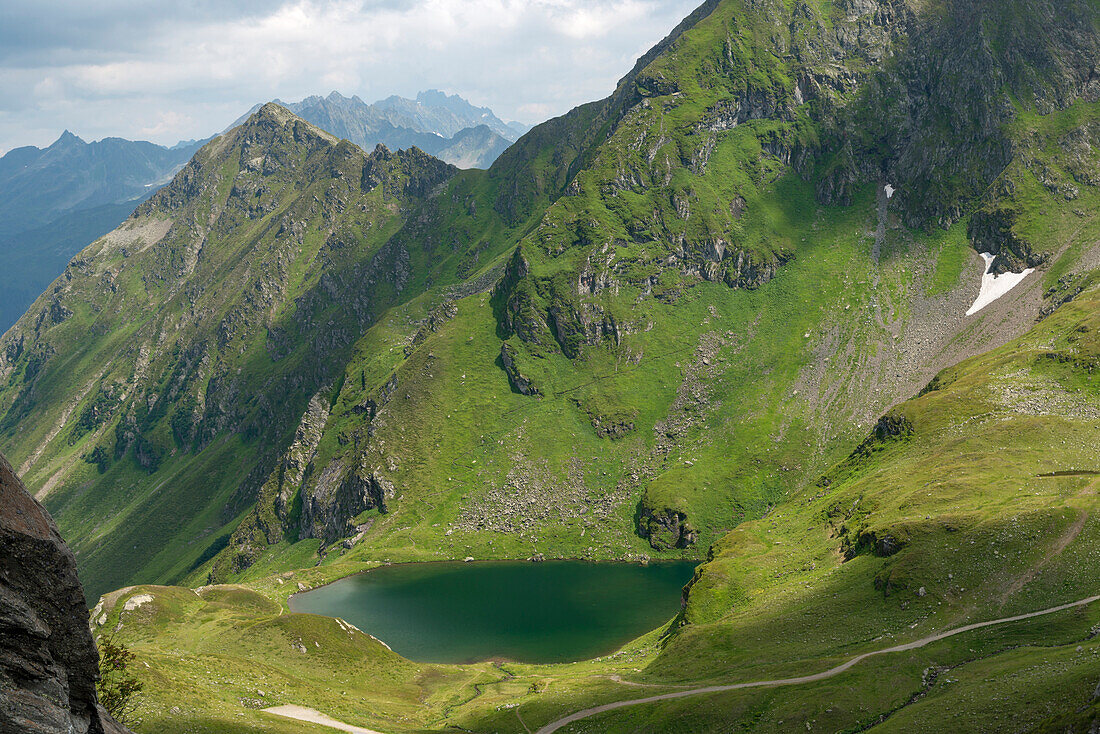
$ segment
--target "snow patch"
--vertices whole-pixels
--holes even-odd
[[[889,201],[892,197],[896,191],[895,187],[889,184],[885,184],[885,190],[886,196]]]
[[[124,605],[124,611],[133,611],[139,608],[145,604],[154,601],[154,597],[150,594],[142,594],[129,598]]]
[[[1034,268],[1027,269],[1020,273],[1014,273],[1010,272],[997,275],[990,273],[996,255],[989,253],[979,253],[987,265],[982,279],[980,292],[978,297],[970,309],[966,312],[966,316],[974,315],[990,304],[1009,292],[1029,275],[1034,272]]]

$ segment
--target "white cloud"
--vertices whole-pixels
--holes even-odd
[[[139,132],[142,138],[156,138],[179,139],[182,135],[182,131],[189,129],[193,122],[189,115],[174,111],[162,111],[157,114],[157,120],[154,124],[141,128]]]
[[[275,98],[294,100],[335,90],[370,101],[393,94],[411,96],[422,89],[437,88],[461,94],[476,104],[490,106],[501,118],[535,122],[608,94],[641,53],[664,36],[697,4],[696,0],[291,0],[271,8],[255,2],[233,2],[221,18],[209,3],[191,17],[179,10],[134,13],[123,25],[113,17],[93,16],[83,2],[80,20],[90,32],[41,23],[43,38],[38,46],[21,36],[22,46],[0,56],[0,116],[0,148],[48,143],[65,127],[90,140],[107,135],[146,137],[169,145],[179,137],[204,137],[219,130],[255,103]],[[133,4],[125,0],[104,4],[102,13],[124,13]],[[59,16],[56,2],[46,2],[43,12]],[[40,19],[30,15],[20,21],[30,28]]]
[[[586,40],[604,37],[622,26],[642,22],[650,12],[649,3],[628,1],[602,5],[565,3],[566,7],[562,8],[554,17],[554,26],[557,32],[569,38]]]
[[[519,116],[529,120],[547,119],[552,115],[553,111],[552,107],[548,104],[544,103],[528,103],[520,106],[517,111]]]

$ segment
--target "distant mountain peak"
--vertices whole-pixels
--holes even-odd
[[[275,102],[269,102],[262,105],[250,118],[251,121],[258,121],[266,119],[276,120],[280,122],[286,122],[295,116],[285,107]]]
[[[415,100],[422,104],[429,104],[441,101],[456,101],[469,102],[457,94],[449,95],[442,91],[437,89],[430,89],[419,92]]]
[[[417,100],[394,95],[369,105],[358,96],[348,97],[334,90],[325,96],[311,95],[298,102],[274,101],[270,103],[339,138],[344,138],[366,150],[372,150],[377,142],[385,143],[389,150],[408,150],[414,147],[463,168],[486,168],[523,132],[497,118],[490,109],[475,107],[458,95],[448,95],[438,90],[420,92]],[[262,111],[264,105],[258,105],[229,128],[249,124],[251,116]],[[265,115],[273,121],[284,121],[279,110],[269,110]]]
[[[449,94],[437,89],[432,89],[419,92],[416,98],[417,103],[426,107],[447,109],[453,112],[465,111],[469,114],[480,114],[484,116],[492,115],[492,111],[488,108],[475,105],[465,98],[458,94]]]
[[[61,145],[65,145],[78,144],[83,145],[87,143],[84,140],[67,129],[66,129],[50,147]]]

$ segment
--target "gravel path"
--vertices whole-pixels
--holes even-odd
[[[616,702],[583,710],[549,723],[537,730],[536,734],[550,734],[573,722],[607,711],[635,705],[711,693],[758,687],[772,687],[813,682],[829,678],[846,671],[864,659],[877,655],[912,650],[949,637],[982,628],[1029,619],[1091,604],[1100,600],[1100,594],[1089,598],[1039,611],[990,621],[971,624],[939,633],[911,642],[862,654],[853,658],[842,664],[824,672],[793,678],[711,686]]]
[[[352,734],[381,734],[373,730],[354,726],[333,719],[313,709],[295,705],[285,705],[266,709],[262,711],[286,718],[318,724]]]

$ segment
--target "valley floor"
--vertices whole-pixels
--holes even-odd
[[[731,669],[722,678],[736,680],[766,669],[796,673],[832,666],[823,671],[762,681],[720,683],[688,688],[649,673],[661,649],[659,630],[611,655],[581,663],[543,666],[501,662],[459,666],[426,665],[403,660],[368,635],[348,629],[331,618],[289,613],[284,603],[291,590],[330,581],[334,576],[313,569],[279,576],[248,586],[202,588],[138,587],[111,596],[97,609],[98,633],[124,639],[137,653],[148,688],[138,732],[346,731],[372,734],[460,730],[484,732],[668,732],[673,720],[690,723],[692,731],[726,731],[732,722],[752,720],[752,731],[787,731],[784,721],[823,731],[939,731],[942,707],[968,703],[956,731],[1029,731],[1008,724],[1019,719],[1039,724],[1054,713],[1043,691],[1062,691],[1052,702],[1085,711],[1100,674],[1100,596],[994,620],[973,622],[882,648],[881,640],[903,637],[891,634],[856,646],[868,649],[838,664],[836,658],[803,659],[778,667]],[[991,721],[980,718],[997,700],[1001,709]]]

